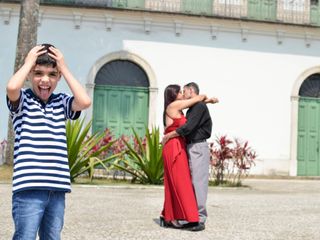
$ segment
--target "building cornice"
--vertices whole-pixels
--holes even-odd
[[[219,38],[219,32],[239,33],[239,40],[245,42],[250,41],[250,35],[274,36],[278,44],[283,44],[286,38],[296,38],[304,40],[306,47],[310,47],[313,40],[320,40],[320,33],[319,28],[311,26],[292,25],[280,23],[261,22],[249,21],[244,21],[240,19],[231,19],[213,18],[190,15],[185,15],[169,13],[150,12],[108,9],[76,8],[56,6],[40,6],[39,26],[41,27],[41,22],[46,19],[51,19],[69,21],[74,22],[74,29],[81,29],[82,24],[87,23],[93,23],[102,24],[107,31],[111,31],[115,24],[122,24],[135,26],[139,26],[146,34],[150,34],[158,28],[172,29],[173,34],[178,37],[183,36],[183,31],[187,30],[204,31],[208,32],[208,37],[214,40]],[[2,19],[2,23],[8,25],[13,17],[18,19],[20,8],[19,4],[0,3],[0,15]]]

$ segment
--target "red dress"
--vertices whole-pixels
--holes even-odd
[[[179,220],[185,220],[189,222],[199,222],[197,203],[192,184],[186,149],[186,144],[184,138],[180,137],[176,137],[169,140],[165,145],[162,152],[164,163],[164,193],[165,197],[164,202],[164,207],[162,211],[162,215],[166,221]],[[175,130],[181,126],[186,122],[186,118],[183,116],[180,118],[173,119],[173,123],[165,129],[165,134]]]

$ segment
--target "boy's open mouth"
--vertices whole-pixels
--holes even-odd
[[[50,87],[48,86],[39,86],[38,90],[39,88],[40,98],[43,100],[47,100],[49,97]]]

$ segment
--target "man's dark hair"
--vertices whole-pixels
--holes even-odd
[[[186,83],[185,87],[192,88],[197,95],[199,95],[199,91],[200,92],[198,84],[194,83],[196,82],[191,82],[187,84]]]
[[[39,56],[38,57],[36,61],[36,65],[39,65],[52,66],[54,69],[57,65],[56,60],[51,57],[50,57],[48,53],[52,53],[49,48],[51,47],[55,47],[53,45],[45,43],[46,44],[40,44],[45,47],[40,51],[45,50],[47,50],[47,52]]]

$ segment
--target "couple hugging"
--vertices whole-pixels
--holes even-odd
[[[218,102],[218,98],[207,98],[206,95],[199,95],[199,88],[196,83],[192,82],[184,86],[183,93],[179,85],[170,85],[166,87],[164,94],[164,107],[163,120],[165,128],[165,134],[162,141],[163,145],[164,173],[164,185],[165,193],[164,206],[160,218],[160,226],[186,229],[192,231],[201,231],[205,229],[205,224],[207,216],[206,204],[208,188],[210,155],[208,143],[205,140],[211,137],[212,123],[209,111],[206,105],[208,102],[213,104]],[[182,110],[188,108],[186,118],[183,114]]]

